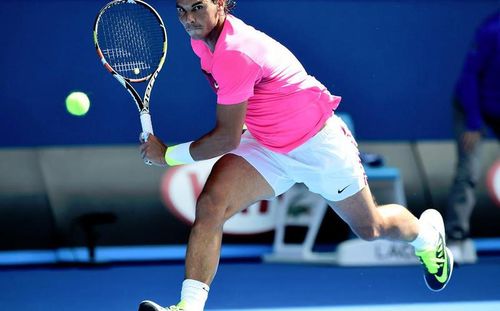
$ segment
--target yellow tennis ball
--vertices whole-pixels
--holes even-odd
[[[71,92],[67,97],[65,102],[66,104],[66,108],[69,113],[76,116],[84,116],[88,111],[90,107],[90,101],[88,97],[85,93],[81,92]]]
[[[138,68],[134,68],[134,72],[137,76],[140,72],[140,69]]]

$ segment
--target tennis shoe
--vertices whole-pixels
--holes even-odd
[[[170,306],[171,307],[163,307],[159,305],[154,302],[147,300],[145,300],[140,303],[138,311],[185,311],[184,304],[182,301],[179,304]]]
[[[415,252],[424,267],[424,279],[428,288],[433,291],[440,291],[445,288],[451,277],[453,269],[453,255],[449,249],[446,246],[444,223],[441,214],[432,208],[423,212],[419,220],[428,224],[435,228],[439,234],[439,238],[436,247]]]

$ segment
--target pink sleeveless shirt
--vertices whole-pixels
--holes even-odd
[[[293,54],[285,47],[265,34],[246,24],[232,15],[228,15],[213,54],[202,40],[191,40],[192,49],[201,61],[201,67],[207,76],[217,94],[217,102],[221,105],[237,104],[248,101],[245,123],[252,136],[268,149],[281,153],[286,153],[297,147],[316,134],[340,103],[341,98],[330,94],[324,85],[308,74]]]

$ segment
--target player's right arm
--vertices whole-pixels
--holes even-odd
[[[193,160],[203,160],[208,159],[222,155],[236,148],[239,144],[241,137],[247,106],[247,100],[241,103],[229,105],[217,105],[216,116],[216,123],[214,128],[209,132],[197,140],[192,142],[185,151],[189,153]],[[167,147],[158,137],[150,134],[146,141],[142,140],[140,148],[143,159],[152,161],[153,164],[160,166],[167,166],[165,156],[169,148],[175,148],[176,146]]]
[[[239,145],[247,109],[248,99],[254,96],[254,91],[256,83],[262,78],[262,67],[246,54],[240,51],[227,50],[221,53],[217,61],[214,61],[209,78],[212,82],[216,82],[216,90],[218,103],[216,113],[216,123],[214,128],[208,133],[192,143],[190,146],[190,154],[194,160],[201,160],[211,158],[222,155],[235,149]]]
[[[212,130],[195,141],[167,147],[163,143],[153,136],[141,145],[141,153],[144,159],[152,161],[155,165],[177,165],[213,158],[224,154],[236,148],[240,141],[249,98],[253,96],[255,83],[262,77],[262,68],[245,54],[240,52],[228,52],[223,55],[225,60],[217,63],[212,69],[213,79],[218,82],[217,97],[218,103],[216,113],[216,124]],[[164,159],[160,156],[164,154]]]
[[[247,107],[247,101],[238,104],[226,105],[218,104],[216,112],[216,123],[214,129],[197,140],[192,143],[190,147],[190,153],[194,160],[202,160],[211,158],[222,155],[235,149],[239,145]]]

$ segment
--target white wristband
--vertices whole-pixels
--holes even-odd
[[[165,153],[165,160],[168,165],[171,166],[186,164],[195,162],[191,155],[189,150],[191,144],[194,142],[192,141],[184,143],[168,147]]]

